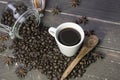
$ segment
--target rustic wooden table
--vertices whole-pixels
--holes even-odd
[[[42,19],[45,24],[56,27],[63,22],[74,21],[80,17],[81,16],[87,16],[89,20],[89,23],[84,26],[85,25],[80,25],[82,26],[84,30],[94,29],[96,34],[97,34],[101,41],[100,45],[98,46],[97,51],[99,51],[105,54],[106,56],[104,60],[100,60],[90,66],[87,70],[87,71],[82,78],[78,78],[75,80],[119,80],[120,78],[120,0],[81,0],[81,2],[79,6],[75,8],[72,8],[70,4],[70,1],[72,0],[46,0],[47,2],[46,10],[44,18]],[[11,74],[13,73],[13,70],[11,68],[9,71],[5,68],[7,67],[3,67],[3,63],[0,56],[0,80],[18,80],[15,74]],[[29,73],[34,75],[28,75],[31,76],[35,76],[31,78],[33,79],[26,78],[26,80],[47,80],[46,77],[39,72],[38,71],[34,71]],[[54,6],[55,6],[57,5],[61,8],[62,12],[61,14],[54,16],[52,15],[51,11]],[[17,0],[0,0],[0,14],[8,1],[19,1]],[[32,5],[31,0],[24,0],[25,3],[29,6],[31,6]],[[39,79],[35,78],[39,75]]]

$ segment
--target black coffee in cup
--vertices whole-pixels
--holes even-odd
[[[64,28],[66,29],[61,30],[58,35],[58,40],[64,45],[69,46],[73,46],[80,42],[81,38],[81,36],[78,31],[74,30],[76,29],[68,28]]]

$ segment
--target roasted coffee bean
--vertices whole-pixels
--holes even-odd
[[[37,25],[35,24],[31,26],[31,21],[35,18],[34,17],[32,18],[31,18],[27,21],[31,20],[30,23],[24,23],[24,24],[22,25],[26,27],[21,27],[21,32],[23,28],[23,31],[25,31],[20,33],[26,38],[22,39],[15,39],[13,42],[14,46],[15,45],[14,49],[14,53],[13,53],[16,58],[16,62],[20,62],[25,65],[26,69],[27,67],[29,71],[33,69],[37,69],[43,73],[41,74],[44,74],[48,76],[49,80],[60,80],[60,75],[61,77],[63,73],[72,61],[73,61],[77,54],[74,56],[69,58],[63,55],[60,51],[54,39],[48,32],[48,27],[47,27],[42,24],[41,23],[39,27],[34,27]],[[89,65],[97,60],[96,57],[94,57],[92,53],[88,54],[79,62],[79,63],[70,74],[67,78],[67,80],[69,80],[71,78],[75,78],[83,75],[85,71],[88,66]],[[31,32],[26,35],[27,30],[28,31],[32,31]],[[36,30],[31,30],[32,28]],[[28,26],[27,28],[26,25]],[[27,29],[28,28],[30,29]]]

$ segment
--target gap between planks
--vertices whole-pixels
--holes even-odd
[[[0,3],[5,4],[9,3],[6,1],[0,1]]]
[[[97,18],[89,17],[87,17],[89,20],[102,22],[105,23],[117,25],[120,25],[120,23],[118,22],[110,21]],[[79,15],[69,13],[61,12],[60,14],[68,16],[76,17],[79,18],[83,16]],[[52,13],[52,10],[46,10],[44,11]]]
[[[103,53],[108,56],[110,56],[120,60],[120,51],[111,50],[106,48],[101,47],[97,47],[97,49],[96,51],[100,52],[99,51]],[[103,51],[101,51],[101,50],[102,50]],[[106,53],[104,53],[104,52],[105,52]]]
[[[120,55],[120,51],[118,50],[114,50],[116,49],[109,48],[102,46],[98,46],[98,48],[109,50],[109,51],[119,53]]]
[[[103,78],[95,75],[86,74],[86,73],[83,75],[89,78],[93,78],[99,80],[97,79],[102,80],[109,80],[107,78]]]

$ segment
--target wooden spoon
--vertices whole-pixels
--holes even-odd
[[[92,35],[86,39],[82,47],[82,48],[77,56],[68,67],[63,74],[61,78],[61,80],[64,80],[71,72],[81,59],[94,48],[96,48],[94,47],[98,44],[99,40],[97,36],[96,35]]]

